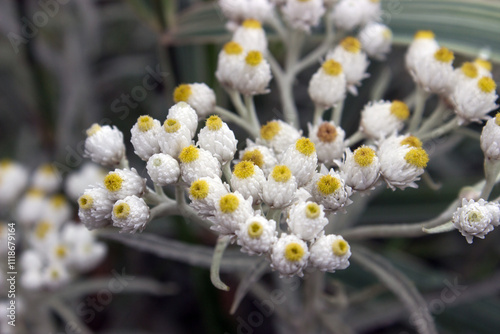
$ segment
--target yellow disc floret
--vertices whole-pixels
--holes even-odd
[[[32,188],[28,190],[27,195],[27,196],[32,197],[43,197],[44,195],[43,191],[39,190],[41,189]]]
[[[238,55],[242,53],[243,51],[243,47],[242,49],[241,45],[236,42],[232,41],[230,41],[224,45],[224,52],[231,55]]]
[[[500,126],[500,113],[497,113],[495,117],[495,121],[496,125]]]
[[[441,47],[440,49],[435,52],[434,57],[436,60],[444,63],[448,63],[453,61],[454,59],[454,55],[452,51],[445,47]]]
[[[292,174],[289,168],[285,165],[278,165],[273,168],[271,175],[273,179],[277,182],[286,182],[291,178]]]
[[[414,36],[415,39],[433,39],[435,38],[435,34],[432,31],[428,30],[420,30],[419,32],[418,30]]]
[[[51,197],[50,202],[51,205],[55,208],[60,208],[67,203],[66,199],[67,198],[63,195],[58,194],[60,195],[55,195]]]
[[[242,25],[244,28],[255,29],[261,29],[262,27],[260,21],[253,19],[245,19],[247,20],[243,21]]]
[[[477,223],[481,221],[483,218],[483,214],[479,211],[471,211],[469,212],[468,213],[468,221],[473,223]]]
[[[303,257],[305,252],[303,247],[298,243],[296,243],[292,242],[292,243],[287,244],[285,248],[285,257],[288,261],[295,262],[300,261]]]
[[[235,177],[239,178],[240,179],[244,179],[254,175],[255,171],[255,166],[253,165],[255,164],[250,161],[242,161],[235,165],[233,173]]]
[[[179,155],[179,160],[183,163],[187,163],[192,162],[198,159],[199,157],[199,149],[194,146],[195,145],[189,145],[191,146],[184,147]]]
[[[332,59],[326,61],[322,64],[322,68],[325,73],[331,76],[337,76],[341,74],[342,72],[342,65],[338,62]]]
[[[57,258],[62,259],[66,257],[67,255],[67,249],[64,245],[60,245],[56,247],[55,252]]]
[[[86,130],[86,133],[88,137],[90,137],[95,134],[101,130],[101,126],[99,124],[95,123],[91,125],[91,127]]]
[[[123,180],[121,176],[117,173],[114,172],[110,173],[105,177],[104,182],[105,187],[108,191],[113,192],[120,190],[122,187]]]
[[[296,141],[295,149],[298,151],[302,154],[306,156],[311,156],[315,151],[315,146],[313,142],[308,138],[301,138]]]
[[[349,36],[343,39],[340,44],[345,50],[351,53],[359,53],[361,50],[361,44],[359,40],[357,38]]]
[[[331,175],[327,174],[327,175],[322,176],[317,183],[318,191],[319,189],[320,193],[327,196],[333,193],[338,189],[340,188],[341,184],[338,178],[335,177]]]
[[[173,133],[177,132],[180,128],[181,127],[181,123],[175,119],[166,119],[163,126],[166,133]]]
[[[245,61],[248,65],[252,66],[256,66],[260,64],[262,62],[263,58],[262,53],[259,51],[254,51],[256,50],[252,51],[249,51],[245,59]]]
[[[206,121],[206,126],[209,130],[214,131],[216,131],[222,128],[223,123],[220,117],[216,115],[211,115]]]
[[[185,102],[189,99],[192,94],[192,90],[190,85],[188,84],[180,84],[175,90],[173,96],[175,103],[182,102],[180,101]]]
[[[40,166],[39,169],[43,174],[47,175],[51,175],[55,174],[56,171],[54,167],[50,164],[44,164]]]
[[[189,190],[190,194],[194,199],[199,200],[205,199],[208,196],[209,192],[209,185],[207,181],[205,180],[195,180],[191,185]]]
[[[224,213],[233,213],[238,208],[239,204],[239,200],[237,196],[233,194],[228,194],[221,197],[219,202],[221,211]]]
[[[261,223],[256,221],[253,221],[248,227],[247,232],[250,238],[255,239],[259,238],[262,234],[264,230],[264,229]]]
[[[426,152],[423,148],[412,148],[407,154],[406,152],[405,158],[406,162],[416,167],[420,168],[424,168],[426,167],[429,160],[428,154]]]
[[[375,151],[369,147],[365,146],[364,146],[357,148],[354,152],[354,160],[359,166],[364,167],[370,166],[373,162],[376,156]]]
[[[281,129],[280,125],[278,121],[271,121],[261,127],[260,132],[261,138],[265,140],[271,140],[279,133]]]
[[[482,68],[486,69],[489,72],[493,71],[492,70],[492,63],[484,59],[478,58],[473,62]]]
[[[470,62],[465,62],[461,67],[461,72],[466,76],[470,78],[476,78],[478,75],[478,71],[477,66]]]
[[[346,254],[349,250],[349,245],[346,241],[341,239],[336,239],[332,244],[332,249],[333,253],[337,256],[342,256]]]
[[[320,141],[325,143],[329,143],[332,142],[336,139],[337,135],[337,131],[335,127],[335,126],[328,122],[323,122],[319,127],[317,132],[317,136]]]
[[[422,143],[420,139],[414,136],[409,136],[402,140],[401,139],[400,145],[408,145],[408,146],[417,148],[422,147],[423,144]]]
[[[262,168],[264,164],[264,158],[262,153],[257,149],[249,151],[248,151],[243,154],[242,161],[249,161],[251,162],[260,168]]]
[[[121,202],[113,207],[113,213],[116,218],[123,219],[127,218],[130,214],[130,205],[125,202]]]
[[[390,110],[391,114],[395,116],[398,119],[402,121],[406,120],[409,117],[410,113],[408,106],[403,102],[398,100],[394,100],[391,104]]]
[[[308,203],[305,210],[306,217],[310,219],[315,219],[319,217],[321,212],[320,206],[318,204],[314,203]]]
[[[80,197],[78,200],[79,207],[82,209],[91,209],[93,205],[93,199],[90,195],[86,194],[85,194],[81,196]]]
[[[53,227],[52,223],[51,223],[47,221],[42,221],[38,223],[35,229],[35,236],[39,239],[44,239],[49,232],[52,228]]]
[[[493,92],[496,88],[496,84],[493,80],[492,78],[488,77],[485,76],[478,80],[478,86],[481,91],[485,93],[489,93]]]
[[[137,121],[138,128],[141,132],[145,132],[148,131],[153,128],[154,124],[153,118],[147,115],[143,115],[145,116],[140,116]]]

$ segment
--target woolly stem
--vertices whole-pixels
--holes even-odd
[[[252,124],[257,134],[260,129],[260,122],[259,122],[256,110],[254,101],[253,96],[249,95],[245,95],[244,97],[246,108],[248,112],[248,118],[247,116],[248,121]]]
[[[364,139],[365,139],[365,134],[358,130],[357,132],[356,132],[348,138],[345,142],[345,147],[350,147],[350,146],[355,144]]]
[[[223,255],[225,250],[230,242],[230,236],[226,235],[222,235],[218,237],[216,246],[214,252],[210,269],[210,276],[212,284],[217,288],[221,290],[229,291],[229,287],[221,281],[219,271],[220,273],[220,267]]]
[[[453,119],[441,126],[431,131],[426,133],[419,136],[418,137],[423,141],[427,141],[441,136],[459,127],[458,118],[459,117],[454,117]]]
[[[219,106],[215,106],[215,112],[221,116],[225,121],[231,122],[236,124],[242,128],[255,138],[258,137],[258,132],[256,132],[253,126],[246,121],[241,117]]]
[[[483,198],[484,200],[488,200],[492,190],[496,183],[500,170],[500,161],[485,158],[484,163],[485,181],[486,181],[481,191],[480,198]]]
[[[415,107],[414,112],[411,118],[408,131],[411,133],[415,132],[420,124],[422,119],[425,107],[426,101],[429,95],[428,93],[423,90],[424,89],[419,86],[417,86],[416,92],[416,96]]]
[[[342,113],[343,111],[345,98],[344,98],[334,106],[331,117],[331,119],[335,124],[336,126],[340,126],[341,121],[342,117]]]

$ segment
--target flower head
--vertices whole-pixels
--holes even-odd
[[[500,207],[498,203],[488,202],[480,198],[478,201],[463,199],[462,204],[453,215],[452,221],[454,225],[466,239],[470,245],[473,241],[473,237],[484,239],[485,235],[492,231],[494,227],[499,225],[500,213]]]

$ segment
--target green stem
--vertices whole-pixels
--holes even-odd
[[[253,96],[249,95],[245,95],[244,97],[246,108],[248,112],[248,119],[253,126],[257,133],[260,129],[260,122],[259,122],[256,110]]]
[[[452,119],[447,123],[435,129],[424,134],[417,136],[423,141],[427,141],[441,136],[459,127],[458,118],[459,117],[455,117]]]
[[[428,93],[423,90],[424,89],[419,86],[417,86],[416,91],[416,99],[414,112],[411,118],[409,126],[409,133],[412,133],[416,131],[421,122],[425,108],[426,101],[429,95]]]
[[[231,179],[232,174],[231,173],[231,161],[229,161],[222,166],[222,171],[226,182],[229,183]]]
[[[225,250],[229,244],[231,240],[231,236],[227,235],[222,235],[218,237],[216,246],[213,254],[212,263],[210,269],[210,276],[212,284],[217,288],[225,291],[229,291],[229,287],[221,281],[220,276],[220,267],[223,255]]]
[[[215,112],[225,120],[225,121],[235,123],[246,131],[252,136],[255,138],[258,137],[259,133],[252,125],[247,122],[241,117],[219,106],[215,106]]]
[[[343,111],[345,98],[342,100],[334,106],[331,117],[331,119],[335,124],[336,126],[340,126],[340,125],[342,118],[342,113]]]
[[[418,128],[417,134],[420,133],[424,133],[429,130],[438,126],[442,125],[445,119],[447,113],[447,107],[441,98],[436,108],[428,119],[427,118],[419,129]]]
[[[315,105],[315,107],[313,115],[313,121],[312,119],[314,125],[321,123],[323,120],[323,114],[325,111],[325,109],[324,109],[318,105]]]
[[[357,143],[365,139],[365,137],[364,133],[358,130],[357,132],[356,132],[348,138],[345,142],[345,146],[348,147]],[[337,123],[336,125],[338,125]]]
[[[492,190],[496,183],[498,176],[500,172],[500,161],[492,160],[485,158],[484,162],[484,166],[485,178],[486,181],[481,192],[480,197],[486,200],[488,200]]]
[[[247,118],[248,116],[248,111],[242,101],[241,96],[239,92],[233,89],[228,89],[227,91],[230,98],[235,108],[239,115],[243,118]]]

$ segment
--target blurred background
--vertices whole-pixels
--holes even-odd
[[[62,179],[82,166],[85,131],[92,123],[116,125],[124,134],[132,166],[145,176],[145,164],[132,154],[129,130],[140,115],[148,114],[162,122],[171,104],[173,90],[180,83],[205,82],[216,91],[219,105],[232,108],[214,76],[218,51],[231,36],[225,29],[225,20],[215,1],[179,0],[1,0],[0,8],[0,157],[18,161],[32,169],[43,163],[50,163],[56,166]],[[230,316],[229,311],[242,270],[222,275],[223,280],[231,287],[231,292],[220,292],[211,285],[207,266],[197,267],[108,240],[109,255],[103,264],[79,280],[112,277],[113,270],[166,283],[172,282],[174,293],[164,296],[134,290],[113,294],[111,301],[93,312],[94,316],[78,313],[92,331],[100,333],[284,333],[275,314],[264,315],[261,321],[253,315],[260,310],[258,294],[247,296],[235,314]],[[500,231],[495,232],[469,246],[458,232],[412,239],[373,240],[363,245],[385,256],[412,280],[425,297],[442,333],[500,333],[500,269]],[[415,31],[421,29],[434,30],[438,41],[456,52],[455,66],[474,58],[481,52],[488,53],[494,65],[493,78],[498,82],[500,75],[500,3],[493,1],[442,0],[438,1],[383,1],[384,21],[393,30],[395,46],[386,62],[373,61],[369,70],[372,76],[364,81],[358,97],[348,96],[343,125],[349,135],[357,129],[360,110],[370,99],[380,73],[390,73],[391,79],[382,95],[386,99],[404,99],[416,88],[404,67],[404,52]],[[417,222],[435,217],[456,197],[461,188],[481,180],[483,156],[479,146],[480,125],[471,125],[468,132],[433,141],[427,148],[431,156],[428,173],[443,186],[436,192],[421,182],[420,188],[393,192],[385,189],[360,215],[357,224]],[[413,333],[408,316],[391,293],[354,263],[347,271],[328,275],[329,288],[334,295],[340,283],[349,294],[359,293],[348,310],[338,305],[339,314],[360,333]],[[153,221],[147,228],[147,233],[200,246],[200,251],[212,249],[216,237],[177,217]],[[317,69],[316,64],[299,75],[295,88],[295,99],[301,114],[302,129],[306,129],[313,106],[307,94],[308,80]],[[255,99],[261,123],[282,115],[277,87],[271,86],[272,93]],[[270,30],[270,50],[281,60],[283,49]],[[74,314],[86,298],[98,298],[97,292],[68,301]],[[73,333],[60,315],[51,314],[62,332]],[[320,26],[307,42],[310,49],[321,40],[322,31]],[[274,275],[266,274],[262,285],[270,289],[277,283]],[[246,133],[235,130],[242,146]],[[431,99],[428,110],[432,110],[438,99]],[[35,328],[26,332],[38,333]]]

